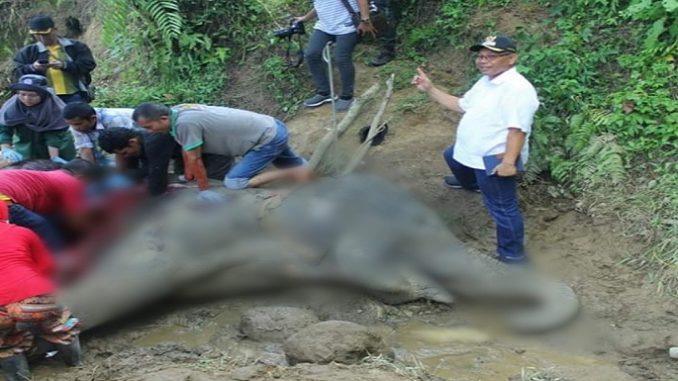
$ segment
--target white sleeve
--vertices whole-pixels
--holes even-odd
[[[539,102],[537,98],[536,94],[533,90],[531,91],[516,92],[515,94],[508,94],[503,97],[500,111],[503,125],[509,128],[518,128],[528,134],[531,132],[534,116],[539,106]]]

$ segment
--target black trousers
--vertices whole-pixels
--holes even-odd
[[[378,11],[376,15],[373,16],[373,23],[377,31],[377,38],[379,42],[382,54],[383,53],[395,54],[397,30],[397,25],[401,15],[400,0],[373,0],[373,2],[377,7]]]
[[[203,153],[202,158],[207,174],[208,178],[214,179],[222,181],[225,179],[226,175],[234,164],[234,158],[232,157],[214,154]]]

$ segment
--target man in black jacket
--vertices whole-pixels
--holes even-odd
[[[181,147],[169,134],[155,134],[145,130],[116,127],[111,127],[100,132],[98,142],[101,149],[116,156],[116,162],[118,169],[127,172],[137,179],[147,179],[149,193],[154,196],[162,194],[167,190],[168,180],[168,168],[171,160],[174,160],[174,173],[180,173],[183,169],[183,157]],[[202,159],[209,178],[222,181],[232,166],[235,158],[220,155],[202,153]]]
[[[23,47],[14,58],[14,75],[18,78],[26,74],[39,74],[47,77],[50,85],[61,99],[66,103],[91,100],[88,91],[91,81],[91,71],[96,67],[96,63],[89,48],[83,43],[75,40],[59,37],[54,22],[51,17],[44,15],[36,15],[31,18],[29,22],[30,33],[36,38],[37,42]]]

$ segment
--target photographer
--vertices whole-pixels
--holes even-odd
[[[304,102],[305,107],[317,107],[325,103],[331,102],[330,85],[326,65],[322,58],[324,48],[328,42],[334,42],[336,46],[336,63],[339,69],[342,86],[341,93],[335,104],[335,111],[347,111],[352,104],[355,78],[355,69],[352,60],[353,51],[358,40],[358,33],[362,34],[369,33],[374,35],[376,31],[372,25],[369,16],[368,0],[313,0],[313,9],[303,17],[296,17],[295,21],[305,22],[315,17],[319,18],[305,50],[305,58],[312,76],[316,89],[316,94]]]

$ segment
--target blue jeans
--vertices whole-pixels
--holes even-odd
[[[509,263],[521,262],[525,260],[524,243],[524,221],[520,211],[517,193],[517,181],[515,176],[511,177],[488,176],[484,169],[476,169],[465,166],[453,159],[453,146],[450,146],[442,153],[451,171],[464,188],[473,189],[479,187],[486,207],[496,224],[497,250],[499,260]]]
[[[340,95],[343,99],[350,99],[353,97],[355,77],[355,67],[353,61],[353,52],[358,40],[358,35],[356,32],[343,35],[331,35],[316,29],[312,33],[305,51],[305,58],[312,76],[316,89],[316,93],[327,96],[330,95],[330,86],[327,65],[322,56],[323,50],[328,42],[333,41],[335,44],[334,60],[339,71],[342,87]]]
[[[9,207],[9,219],[10,223],[30,229],[38,235],[49,249],[53,252],[55,252],[63,248],[64,244],[63,239],[57,228],[47,219],[41,215],[34,212],[18,204],[11,204]]]
[[[303,165],[307,162],[292,150],[288,144],[288,134],[286,126],[283,122],[276,120],[276,135],[270,142],[259,148],[248,151],[238,163],[229,171],[224,180],[224,185],[230,189],[243,189],[248,187],[249,180],[265,169],[271,163],[277,168],[289,168]]]

